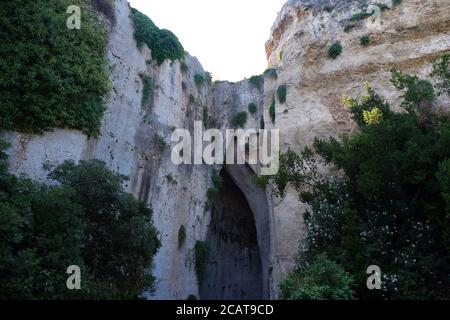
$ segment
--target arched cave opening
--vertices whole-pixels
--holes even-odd
[[[263,289],[264,285],[264,279],[260,249],[254,214],[243,192],[236,184],[226,169],[222,169],[221,174],[223,181],[222,187],[214,203],[211,220],[206,239],[209,243],[211,248],[210,259],[206,269],[206,276],[200,289],[200,298],[207,300],[233,300],[240,299],[244,300],[263,299],[264,295]]]

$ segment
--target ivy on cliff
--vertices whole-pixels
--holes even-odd
[[[88,8],[90,0],[42,0],[28,1],[12,0],[0,2],[0,57],[0,129],[13,130],[29,133],[38,133],[55,128],[69,128],[81,130],[90,136],[98,136],[104,109],[103,97],[109,90],[109,82],[106,67],[105,51],[107,39],[107,31],[103,24],[98,22],[95,14]],[[82,9],[82,22],[80,31],[67,29],[66,23],[69,16],[66,12],[69,5],[79,5]]]

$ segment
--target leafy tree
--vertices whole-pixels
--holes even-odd
[[[430,105],[436,95],[432,83],[426,80],[418,78],[417,76],[413,76],[403,73],[396,69],[392,69],[392,77],[391,81],[397,90],[404,90],[404,94],[403,96],[404,100],[402,104],[403,108],[410,112],[414,112],[425,113],[429,112]]]
[[[298,270],[306,270],[323,253],[350,274],[354,281],[354,298],[421,299],[448,299],[450,295],[450,255],[446,249],[450,244],[449,193],[450,160],[450,117],[428,114],[430,122],[424,122],[419,115],[423,112],[424,104],[432,103],[433,92],[425,82],[414,76],[393,72],[393,81],[397,88],[404,88],[405,92],[403,105],[408,107],[408,113],[396,113],[366,84],[367,95],[361,100],[345,97],[344,101],[353,118],[359,126],[359,132],[351,136],[343,136],[339,139],[315,140],[314,150],[307,148],[300,154],[290,150],[280,157],[280,170],[273,179],[278,194],[283,195],[288,185],[298,192],[300,200],[309,204],[311,208],[305,215],[307,233],[300,246]],[[382,270],[382,291],[369,291],[366,287],[367,275],[365,271],[369,265],[379,265]],[[319,168],[326,164],[344,174],[332,177],[324,174]],[[290,285],[301,282],[298,274],[284,282]]]
[[[135,299],[145,290],[152,290],[155,281],[151,272],[152,259],[160,246],[157,230],[153,227],[151,210],[142,202],[137,200],[130,194],[124,192],[122,185],[124,177],[108,170],[103,162],[95,160],[81,163],[77,165],[72,162],[65,162],[50,173],[49,177],[58,182],[58,186],[44,186],[30,180],[13,176],[7,172],[7,160],[4,150],[7,146],[0,141],[0,278],[0,299]],[[82,271],[82,290],[69,291],[66,287],[66,270],[69,265],[78,265]]]

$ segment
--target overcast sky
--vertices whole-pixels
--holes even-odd
[[[265,50],[265,42],[269,39],[271,27],[286,0],[129,0],[132,6],[149,16],[158,27],[171,30],[177,35],[184,47],[190,54],[198,58],[206,70],[212,72],[215,79],[237,81],[256,74],[260,74],[266,69],[267,65]]]

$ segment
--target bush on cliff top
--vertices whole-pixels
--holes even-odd
[[[171,31],[164,29],[160,29],[155,25],[151,19],[142,13],[131,7],[131,15],[134,25],[135,33],[134,31],[134,36],[137,42],[137,45],[140,49],[145,43],[151,50],[152,54],[152,58],[156,60],[161,65],[166,59],[175,60],[183,60],[185,52],[183,47],[176,36]]]

